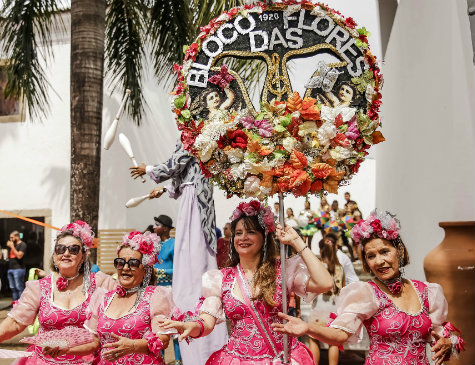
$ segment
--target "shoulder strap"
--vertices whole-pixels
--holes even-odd
[[[263,319],[260,312],[256,309],[254,305],[250,299],[251,293],[250,289],[244,277],[244,273],[240,269],[239,263],[235,268],[236,279],[238,284],[245,303],[249,308],[252,316],[261,335],[269,348],[273,350],[275,358],[279,355],[276,345],[273,341],[270,332],[270,330]]]

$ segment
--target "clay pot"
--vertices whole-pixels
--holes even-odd
[[[453,359],[447,363],[451,365],[462,364],[475,364],[475,244],[475,221],[463,221],[461,222],[440,222],[439,226],[445,230],[445,238],[439,245],[429,252],[424,261],[424,269],[426,277],[429,282],[439,283],[443,288],[448,304],[449,311],[447,320],[463,332],[463,337],[466,343],[466,351],[462,352],[459,359]]]

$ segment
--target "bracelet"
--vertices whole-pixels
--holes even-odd
[[[202,337],[202,336],[204,332],[204,327],[203,320],[201,319],[199,319],[195,321],[194,322],[199,324],[201,328],[200,327],[200,332],[198,336],[194,337],[193,336],[189,336],[189,337],[194,338],[198,338]]]
[[[309,247],[307,244],[301,249],[301,250],[297,252],[297,255],[301,255],[304,250]]]

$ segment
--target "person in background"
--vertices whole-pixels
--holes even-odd
[[[334,200],[331,205],[330,216],[331,221],[338,221],[340,214],[339,204],[337,200]]]
[[[298,229],[298,222],[295,216],[292,208],[287,208],[286,212],[287,216],[285,219],[285,225],[292,227],[294,229]]]
[[[157,275],[157,280],[156,285],[168,287],[172,285],[173,273],[173,263],[174,257],[175,239],[170,236],[170,232],[173,227],[173,221],[168,215],[160,215],[154,218],[155,223],[152,231],[160,238],[162,246],[160,252],[157,256],[157,263],[154,264],[154,268]],[[177,336],[173,336],[173,340],[175,357],[175,365],[182,364],[182,360]],[[162,349],[162,356],[164,356],[164,352]]]
[[[337,254],[338,250],[336,245],[330,244],[324,244],[323,239],[319,243],[322,263],[324,264],[331,275],[333,279],[333,286],[331,290],[318,296],[312,303],[312,309],[309,315],[309,322],[319,324],[317,325],[326,326],[331,313],[336,312],[336,303],[340,290],[345,286],[345,276],[343,268],[338,259]],[[328,365],[338,365],[339,357],[339,350],[338,346],[330,346],[328,352]],[[314,356],[315,364],[319,364],[320,354],[320,349],[317,340],[310,337],[309,340],[309,347]]]
[[[342,267],[345,275],[345,279],[346,285],[348,285],[354,282],[359,281],[359,279],[355,272],[353,265],[350,258],[344,253],[338,249],[337,243],[337,239],[336,235],[332,233],[328,233],[320,243],[320,251],[322,251],[324,245],[330,245],[335,247],[338,260]]]
[[[12,292],[12,299],[14,302],[18,300],[25,288],[25,265],[23,260],[27,247],[25,242],[20,239],[20,233],[16,230],[10,233],[9,241],[6,244],[10,251],[9,258],[9,268],[7,273],[8,277],[9,285]]]
[[[219,238],[217,242],[217,261],[218,269],[221,269],[225,267],[227,262],[229,259],[229,247],[231,235],[231,223],[229,222],[227,223],[226,223],[223,229],[224,237]]]
[[[151,224],[147,226],[147,228],[141,233],[144,234],[146,232],[154,233],[154,225]]]
[[[304,208],[299,214],[298,221],[299,225],[299,229],[304,237],[304,241],[309,245],[310,249],[312,249],[312,240],[314,235],[318,230],[314,221],[316,214],[311,208],[310,201],[306,199],[305,203]]]
[[[319,210],[320,210],[321,213],[323,211],[329,213],[330,211],[330,205],[329,205],[327,200],[325,196],[322,196],[321,198]]]
[[[349,192],[345,192],[344,196],[345,200],[346,201],[344,207],[346,211],[347,206],[351,204],[357,205],[356,204],[356,202],[352,200],[351,201],[351,196]]]

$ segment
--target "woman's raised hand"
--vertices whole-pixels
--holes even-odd
[[[305,248],[305,243],[295,230],[292,227],[285,225],[284,229],[280,224],[277,224],[276,231],[276,235],[280,242],[292,246],[298,253],[304,246]]]
[[[299,337],[307,334],[308,328],[308,324],[300,319],[280,312],[277,315],[288,322],[284,324],[280,323],[273,323],[271,326],[275,332],[284,333],[294,337]]]

